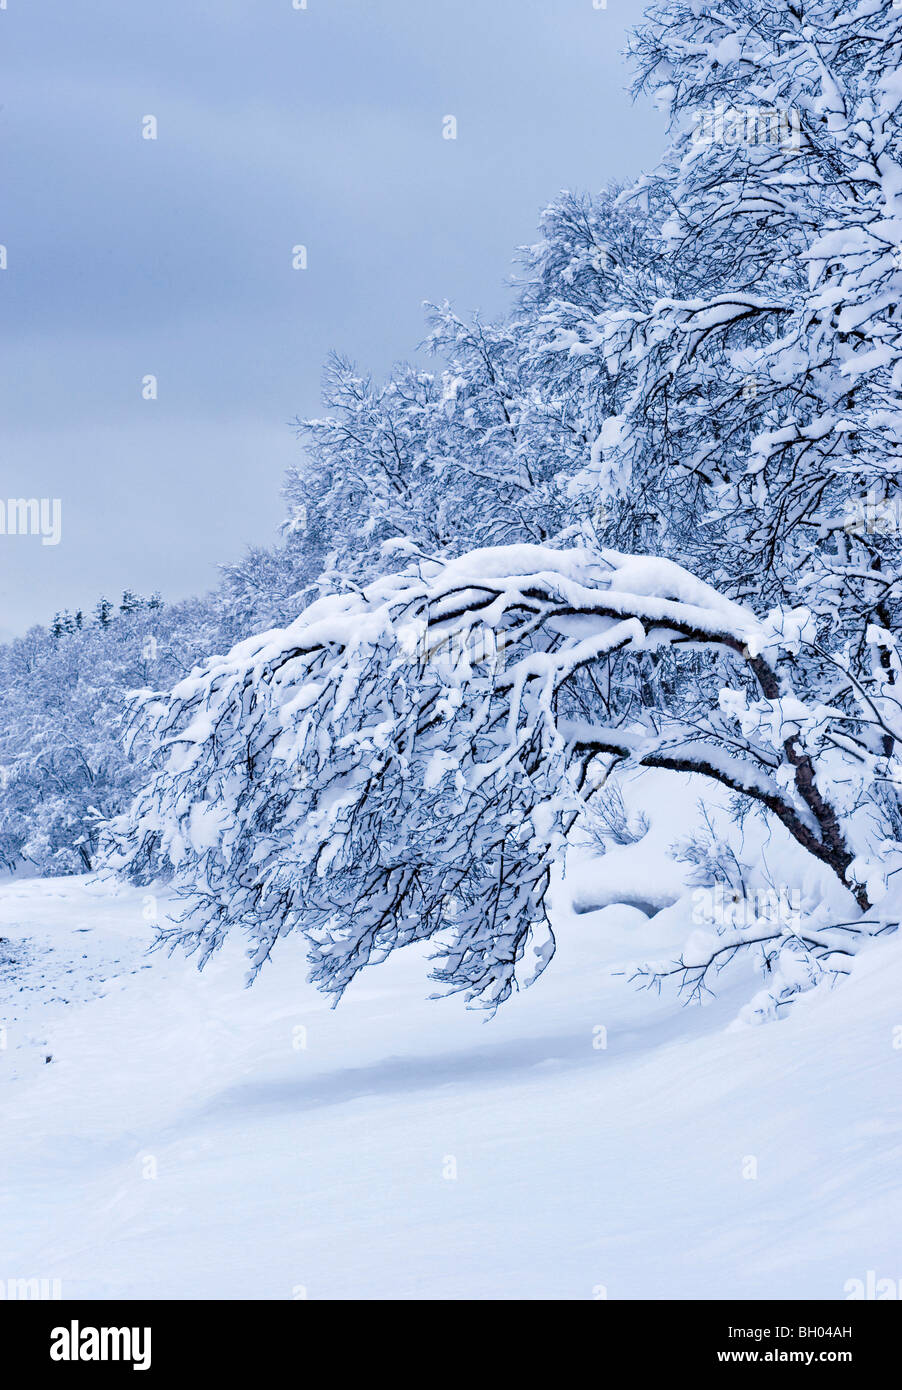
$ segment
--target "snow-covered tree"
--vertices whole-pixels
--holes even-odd
[[[837,711],[797,699],[787,677],[810,639],[802,622],[766,623],[669,560],[519,545],[482,550],[446,564],[426,560],[357,594],[324,597],[288,628],[241,644],[145,706],[163,762],[118,830],[113,862],[140,876],[145,865],[168,861],[191,909],[184,923],[165,934],[207,958],[234,926],[251,936],[253,972],[268,959],[277,939],[299,928],[310,941],[315,979],[339,995],[359,970],[413,940],[435,941],[438,981],[492,1008],[545,967],[554,947],[546,907],[550,877],[576,817],[617,763],[696,772],[773,815],[802,849],[828,867],[849,890],[849,915],[859,918],[885,883],[883,860],[862,858],[875,808],[866,791],[874,768],[896,769],[880,750],[894,698],[863,702],[854,726]],[[612,665],[622,686],[642,652],[702,653],[722,694],[706,706],[605,711],[597,693]],[[834,968],[843,931],[801,925],[793,934],[827,969]],[[680,969],[696,977],[700,963],[683,961]],[[838,800],[824,793],[825,782],[842,790]],[[714,940],[712,961],[726,948]]]
[[[285,607],[326,594],[284,630],[244,644],[145,706],[143,727],[159,751],[157,772],[116,834],[118,860],[137,875],[168,859],[193,911],[173,936],[207,956],[233,925],[250,933],[255,970],[284,933],[303,930],[322,986],[339,994],[358,970],[409,940],[435,940],[439,980],[493,1006],[550,958],[547,888],[574,823],[624,764],[695,773],[731,790],[739,823],[751,807],[840,883],[843,911],[816,902],[793,925],[721,921],[652,979],[674,971],[693,992],[737,949],[759,949],[777,1001],[841,966],[857,941],[892,920],[890,883],[902,853],[899,777],[900,389],[902,385],[902,166],[899,125],[902,12],[881,0],[795,4],[664,0],[632,39],[638,85],[672,112],[672,142],[659,169],[635,185],[590,198],[564,193],[544,213],[541,242],[525,250],[517,306],[504,324],[465,323],[446,305],[431,311],[430,343],[443,365],[433,374],[402,366],[380,387],[337,358],[327,371],[327,418],[302,424],[308,460],[288,481],[287,550],[271,566]],[[702,881],[740,891],[727,827],[710,827],[711,842],[682,848]]]
[[[678,557],[740,598],[812,606],[836,638],[841,632],[864,659],[868,623],[892,626],[897,602],[899,527],[868,524],[881,509],[892,518],[902,446],[898,395],[902,386],[902,138],[899,120],[902,10],[874,0],[842,6],[823,0],[802,5],[666,3],[653,8],[632,46],[640,69],[639,85],[671,109],[676,136],[662,168],[621,198],[651,204],[661,218],[659,272],[673,287],[649,307],[603,312],[594,328],[612,372],[629,371],[633,388],[606,429],[595,476],[583,475],[588,488],[648,497],[655,521],[643,541]]]
[[[85,626],[57,617],[48,631],[39,627],[0,649],[0,699],[4,714],[0,737],[0,862],[11,868],[23,863],[36,872],[55,874],[87,871],[94,867],[101,824],[129,804],[144,777],[139,746],[130,757],[123,745],[131,694],[175,679],[216,644],[228,646],[235,635],[228,616],[214,601],[195,600],[165,608],[158,599],[146,602],[127,592],[119,615],[102,599],[106,620]]]

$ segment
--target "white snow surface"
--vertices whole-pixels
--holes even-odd
[[[8,1030],[0,1061],[3,1183],[0,1195],[0,1279],[60,1278],[65,1298],[351,1299],[843,1298],[847,1280],[902,1277],[902,1102],[902,944],[888,939],[864,952],[841,987],[803,996],[779,1024],[728,1029],[752,987],[747,964],[709,1007],[684,1008],[676,998],[636,992],[623,963],[682,944],[685,922],[666,943],[667,919],[612,900],[617,855],[634,899],[642,886],[636,844],[605,855],[595,911],[584,872],[557,889],[557,955],[545,975],[488,1021],[457,998],[430,1002],[425,951],[409,949],[363,975],[335,1011],[306,983],[303,941],[288,937],[252,989],[245,989],[242,944],[230,942],[201,973],[181,956],[147,955],[150,916],[174,910],[166,898],[88,878],[10,881],[0,887],[0,1019]],[[675,881],[657,892],[662,906],[680,891]]]

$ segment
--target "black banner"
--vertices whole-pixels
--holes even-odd
[[[7,1368],[13,1363],[19,1376],[39,1370],[51,1377],[170,1374],[175,1371],[238,1373],[262,1366],[309,1379],[304,1369],[334,1346],[345,1372],[349,1355],[366,1358],[366,1375],[375,1374],[374,1358],[385,1353],[386,1306],[377,1303],[337,1304],[311,1302],[84,1302],[23,1300],[0,1303],[0,1330]],[[507,1376],[524,1353],[532,1359],[539,1338],[545,1355],[560,1356],[562,1365],[570,1364],[577,1348],[565,1342],[555,1346],[555,1325],[563,1320],[574,1334],[592,1339],[579,1349],[596,1363],[600,1377],[625,1364],[637,1372],[732,1373],[741,1368],[764,1377],[775,1365],[819,1370],[830,1365],[851,1375],[895,1365],[900,1324],[896,1302],[601,1302],[543,1304],[539,1322],[534,1304],[504,1304],[503,1336],[495,1352]],[[422,1346],[422,1335],[433,1336],[439,1369],[447,1376],[458,1361],[460,1374],[473,1375],[474,1332],[492,1343],[499,1330],[496,1302],[468,1303],[465,1325],[458,1306],[426,1301],[409,1310],[414,1322],[395,1336],[416,1338],[409,1362],[396,1343],[391,1359],[414,1365],[431,1380]],[[373,1342],[366,1336],[371,1322]]]

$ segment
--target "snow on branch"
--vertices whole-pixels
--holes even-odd
[[[338,997],[360,969],[417,940],[434,943],[434,979],[491,1009],[545,969],[555,947],[545,908],[551,870],[584,803],[588,766],[600,755],[705,773],[775,809],[797,836],[823,848],[818,809],[775,777],[780,752],[734,732],[718,710],[689,723],[657,709],[644,718],[580,721],[579,680],[618,659],[673,649],[716,654],[762,677],[767,634],[754,615],[671,561],[614,552],[521,545],[479,550],[446,564],[425,560],[360,592],[321,599],[290,626],[244,642],[143,706],[142,718],[156,740],[159,767],[131,812],[115,829],[115,862],[138,874],[163,860],[188,903],[185,918],[163,938],[208,957],[232,927],[251,937],[251,979],[281,936],[301,929],[310,943],[313,978]]]

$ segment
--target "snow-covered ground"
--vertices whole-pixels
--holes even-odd
[[[0,1279],[58,1278],[67,1297],[418,1298],[843,1298],[847,1280],[902,1277],[902,946],[891,939],[866,951],[842,988],[804,996],[779,1024],[727,1030],[754,985],[746,968],[716,1003],[700,1009],[638,992],[616,970],[619,962],[661,949],[652,921],[634,905],[559,914],[557,956],[543,978],[488,1021],[455,999],[430,1002],[423,952],[407,951],[364,976],[335,1011],[305,983],[303,942],[289,938],[251,991],[245,989],[241,944],[230,944],[201,974],[185,958],[145,954],[152,916],[168,908],[131,889],[76,878],[11,882],[0,888],[0,984],[7,1045],[0,1055],[3,1182],[0,1194]]]

